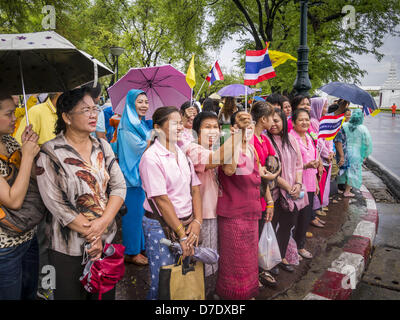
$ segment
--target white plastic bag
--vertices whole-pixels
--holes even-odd
[[[270,221],[269,223],[265,223],[259,240],[258,259],[259,267],[265,270],[269,270],[273,268],[282,261],[278,244],[275,234],[275,232]]]

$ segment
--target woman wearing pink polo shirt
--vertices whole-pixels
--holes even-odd
[[[202,221],[202,214],[200,192],[199,186],[200,182],[195,172],[191,162],[177,145],[178,138],[183,129],[182,120],[178,110],[174,107],[161,107],[154,112],[152,119],[156,135],[154,142],[143,154],[139,167],[143,187],[147,198],[144,203],[145,215],[143,219],[146,253],[149,260],[151,277],[151,287],[147,299],[158,299],[159,270],[161,266],[172,264],[176,261],[166,245],[160,244],[160,240],[167,237],[174,241],[179,241],[184,257],[193,255],[195,246],[198,242]]]
[[[218,225],[218,238],[220,254],[218,275],[216,287],[216,294],[223,299],[237,299],[242,300],[254,298],[258,293],[258,221],[261,217],[260,187],[261,181],[256,153],[253,146],[249,142],[253,136],[254,126],[250,115],[245,112],[237,112],[231,116],[231,125],[236,129],[241,129],[242,135],[242,143],[240,148],[235,152],[232,164],[226,164],[218,168],[218,178],[221,192],[219,196],[217,205]]]
[[[313,141],[311,137],[307,132],[310,126],[310,115],[308,111],[304,109],[297,109],[293,114],[292,118],[293,124],[293,130],[289,133],[296,138],[301,152],[304,166],[303,167],[303,183],[306,189],[308,197],[309,205],[299,211],[297,223],[295,228],[294,237],[297,244],[299,254],[303,257],[308,259],[312,259],[312,254],[304,248],[307,228],[311,220],[312,214],[314,195],[318,193],[317,169],[319,166],[319,160],[317,160],[317,152]]]

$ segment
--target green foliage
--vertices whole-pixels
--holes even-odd
[[[367,72],[359,67],[356,61],[352,58],[352,54],[373,54],[379,62],[383,56],[378,50],[383,44],[384,35],[400,35],[395,29],[400,22],[400,2],[396,0],[381,1],[375,0],[359,0],[355,1],[341,0],[309,0],[308,21],[309,75],[313,90],[324,84],[331,81],[357,82]],[[300,10],[299,1],[283,0],[248,1],[232,0],[217,0],[208,7],[214,21],[209,25],[208,34],[209,44],[214,48],[219,48],[235,34],[242,36],[241,47],[237,50],[241,58],[236,62],[239,67],[244,68],[245,49],[262,49],[267,40],[270,44],[269,49],[285,52],[297,57],[296,53],[299,46],[299,32]],[[272,91],[279,92],[290,92],[296,77],[297,68],[295,62],[289,61],[276,68],[277,77],[268,81],[268,85],[261,83],[264,88],[270,86]],[[356,29],[342,29],[342,19],[348,13],[342,13],[342,8],[346,5],[353,5],[356,13]]]

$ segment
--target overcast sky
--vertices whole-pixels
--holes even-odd
[[[397,77],[400,81],[400,37],[396,37],[386,36],[383,46],[379,49],[385,56],[379,63],[373,55],[354,55],[354,58],[358,63],[361,69],[365,70],[369,73],[362,79],[360,79],[362,86],[381,86],[386,81],[390,67],[392,56],[397,64]],[[228,71],[235,66],[233,60],[236,56],[234,50],[238,48],[238,45],[236,41],[237,37],[232,40],[227,42],[223,47],[220,52],[216,52],[211,54],[213,58],[218,60],[222,68]]]

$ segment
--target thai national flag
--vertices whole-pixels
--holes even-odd
[[[322,138],[326,140],[330,140],[334,139],[336,135],[339,131],[341,127],[344,120],[345,114],[341,114],[336,116],[334,115],[329,115],[325,116],[320,119],[320,124],[318,138]]]
[[[248,50],[246,52],[246,59],[244,81],[244,85],[255,85],[258,83],[276,76],[276,74],[272,65],[270,58],[268,54],[268,43],[266,43],[266,47],[262,50],[258,50],[254,51]]]
[[[364,115],[367,116],[371,114],[372,114],[372,109],[368,107],[363,107]]]
[[[224,80],[224,78],[222,72],[218,63],[218,61],[217,60],[211,70],[206,79],[207,82],[208,80],[210,87],[215,81],[220,80]]]

